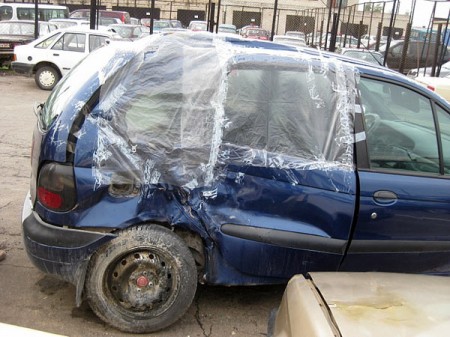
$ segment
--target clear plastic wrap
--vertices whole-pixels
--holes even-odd
[[[185,34],[181,33],[135,42],[146,45],[132,59],[113,76],[108,77],[101,90],[99,107],[100,113],[95,116],[98,127],[98,145],[94,155],[94,169],[97,185],[137,183],[142,185],[161,184],[177,186],[188,190],[199,187],[211,187],[230,165],[268,167],[282,170],[335,169],[353,170],[353,122],[358,74],[354,68],[335,59],[317,57],[298,52],[245,47],[233,44],[211,34]]]

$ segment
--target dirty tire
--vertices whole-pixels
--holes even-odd
[[[92,310],[103,320],[112,326],[122,331],[136,333],[147,333],[162,329],[174,323],[185,313],[192,303],[197,288],[197,273],[194,259],[189,249],[183,240],[169,229],[156,225],[143,225],[122,231],[119,236],[105,245],[92,257],[87,276],[85,288],[87,297]]]
[[[61,77],[58,72],[54,67],[50,66],[43,66],[38,68],[35,74],[35,81],[39,88],[43,90],[52,90],[56,84],[57,84]]]

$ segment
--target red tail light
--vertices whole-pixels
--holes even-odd
[[[39,174],[37,190],[37,197],[39,202],[45,207],[52,210],[61,212],[69,210],[75,206],[76,200],[75,184],[74,180],[73,167],[56,163],[50,163],[43,166],[40,171]]]
[[[435,87],[431,86],[432,85],[427,85],[427,88],[432,91],[435,91]]]
[[[38,190],[38,198],[41,203],[45,206],[52,209],[60,209],[63,204],[63,200],[62,196],[58,194],[48,190],[47,189],[43,187],[39,187]]]

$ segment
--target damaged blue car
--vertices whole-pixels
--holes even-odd
[[[295,274],[317,271],[385,271],[444,274],[450,273],[450,105],[439,96],[394,71],[333,54],[244,39],[182,32],[168,35],[151,36],[132,43],[114,44],[93,52],[56,86],[46,102],[36,108],[37,124],[33,138],[31,186],[23,208],[23,234],[26,251],[34,264],[46,273],[58,276],[76,286],[76,305],[86,299],[99,318],[122,331],[149,332],[163,329],[178,320],[192,304],[198,282],[216,285],[246,285],[283,283]]]

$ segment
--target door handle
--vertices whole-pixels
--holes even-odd
[[[380,191],[376,191],[373,196],[374,200],[379,203],[382,204],[390,204],[395,203],[398,199],[397,195],[393,192],[389,191],[381,190]]]
[[[54,53],[53,56],[59,56],[59,54]]]

